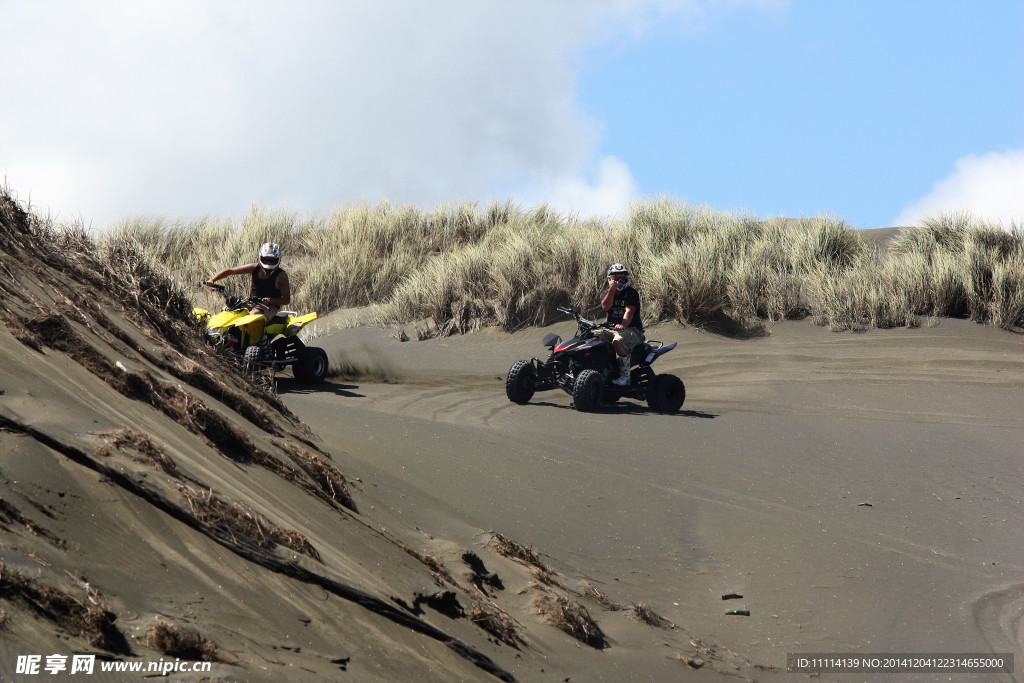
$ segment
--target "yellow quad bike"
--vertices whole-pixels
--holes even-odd
[[[247,370],[254,371],[292,366],[295,379],[301,382],[316,383],[323,381],[329,365],[326,352],[320,348],[307,346],[296,336],[304,326],[319,317],[316,312],[300,315],[293,311],[281,311],[268,321],[263,313],[249,314],[252,308],[268,309],[257,299],[228,296],[223,285],[203,285],[222,294],[225,299],[225,307],[221,312],[213,314],[201,308],[194,308],[193,314],[206,324],[206,338],[209,343],[230,353],[240,359]]]

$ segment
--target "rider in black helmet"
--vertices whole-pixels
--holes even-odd
[[[638,291],[632,287],[629,268],[620,263],[615,263],[607,269],[608,288],[601,301],[601,308],[608,313],[607,321],[614,329],[601,329],[596,332],[601,338],[611,342],[618,357],[620,375],[612,382],[619,386],[628,387],[630,383],[630,354],[635,346],[644,341],[644,330],[640,312],[640,296]]]

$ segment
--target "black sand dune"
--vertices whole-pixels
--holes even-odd
[[[738,341],[675,326],[655,327],[654,334],[680,345],[658,362],[687,381],[688,401],[680,415],[655,415],[629,402],[597,414],[576,413],[565,394],[539,394],[529,406],[511,405],[503,395],[503,374],[514,359],[541,354],[542,329],[401,343],[389,329],[337,330],[320,341],[344,375],[311,390],[281,377],[278,398],[249,385],[203,345],[187,321],[188,305],[128,251],[100,260],[80,238],[50,234],[5,195],[0,201],[0,677],[10,681],[18,654],[88,653],[125,662],[179,658],[212,661],[212,680],[786,680],[787,652],[1011,652],[1023,661],[1024,561],[1022,546],[1024,347],[1018,335],[952,319],[924,328],[835,334],[805,322],[776,324],[764,338]]]

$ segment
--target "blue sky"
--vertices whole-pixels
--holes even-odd
[[[937,212],[967,209],[986,219],[1024,224],[1024,8],[1023,0],[395,0],[254,0],[250,1],[5,0],[0,5],[0,174],[16,195],[59,219],[80,219],[96,228],[133,213],[185,219],[242,214],[253,204],[308,212],[381,199],[430,207],[440,203],[512,199],[529,207],[541,202],[578,215],[623,215],[632,201],[663,195],[724,210],[749,210],[763,217],[835,214],[862,229],[912,223]]]
[[[717,208],[747,208],[759,214],[792,215],[833,212],[861,227],[889,226],[913,200],[926,196],[936,182],[952,173],[956,162],[964,157],[1024,148],[1024,2],[970,2],[890,0],[821,0],[781,4],[764,11],[741,5],[722,7],[707,18],[705,29],[694,32],[665,21],[628,45],[594,47],[584,56],[580,92],[585,109],[604,123],[601,153],[614,155],[627,164],[643,193],[681,195]]]

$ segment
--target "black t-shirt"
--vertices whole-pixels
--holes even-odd
[[[613,303],[607,314],[607,322],[613,325],[621,323],[625,315],[626,307],[633,307],[635,311],[628,327],[638,328],[642,333],[644,329],[640,313],[640,296],[638,291],[630,285],[623,290],[615,292]]]
[[[260,265],[252,273],[252,282],[250,296],[260,298],[279,298],[283,294],[277,284],[279,276],[284,274],[285,270],[278,268],[274,271],[269,278],[263,278],[259,277]]]

